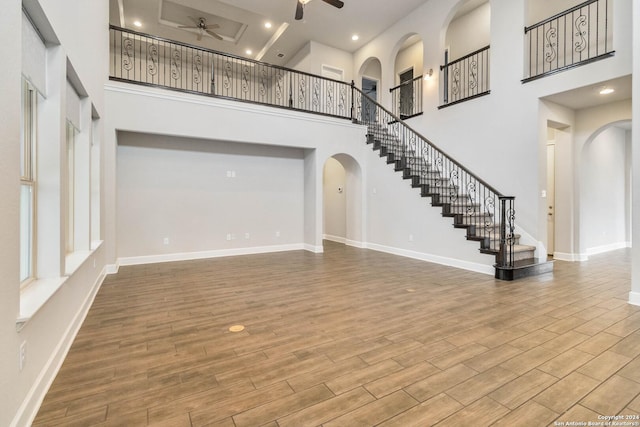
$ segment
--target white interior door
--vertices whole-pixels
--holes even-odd
[[[546,199],[548,208],[547,209],[547,254],[553,256],[555,249],[555,143],[549,143],[547,146],[547,195]]]

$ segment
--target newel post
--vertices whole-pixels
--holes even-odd
[[[513,238],[515,226],[515,212],[514,203],[515,197],[511,197],[499,196],[501,216],[500,226],[500,230],[499,267],[514,267],[514,255],[513,250],[514,240]]]

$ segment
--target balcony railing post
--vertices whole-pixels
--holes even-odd
[[[515,242],[514,238],[515,218],[514,197],[509,197],[499,196],[500,208],[500,233],[499,256],[499,266],[505,268],[510,268],[514,267],[514,254],[513,247]]]
[[[355,115],[355,83],[353,79],[351,82],[350,88],[351,92],[351,109],[350,113],[352,122],[356,122],[357,121]]]

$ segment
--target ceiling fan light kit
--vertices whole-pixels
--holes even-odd
[[[304,6],[312,0],[297,0],[295,15],[295,20],[302,20],[304,13]],[[326,3],[339,9],[344,6],[344,2],[340,0],[321,0]]]

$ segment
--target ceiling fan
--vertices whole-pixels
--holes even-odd
[[[304,6],[311,0],[297,0],[297,4],[296,8],[295,17],[296,20],[301,20],[303,17]],[[335,7],[340,9],[344,6],[344,2],[340,0],[323,0],[324,2],[329,4]]]
[[[198,30],[197,40],[200,41],[204,33],[206,33],[219,40],[223,40],[222,36],[211,30],[221,27],[217,24],[207,25],[206,20],[204,17],[196,18],[189,16],[188,18],[194,22],[194,25],[190,26],[178,26],[178,28],[183,29],[194,29]]]

